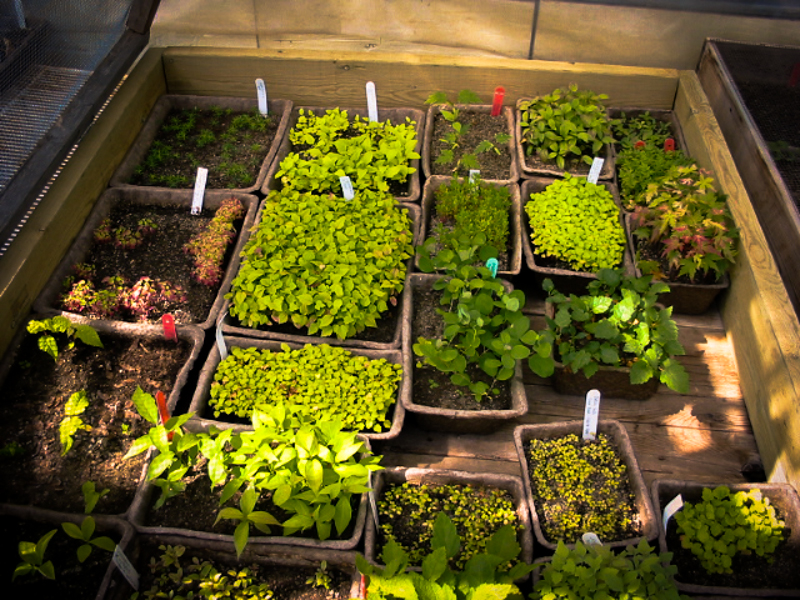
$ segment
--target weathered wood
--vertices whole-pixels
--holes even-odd
[[[0,278],[0,353],[4,352],[18,326],[27,315],[32,303],[77,234],[90,210],[134,139],[156,99],[165,92],[165,87],[160,52],[154,51],[144,56],[114,99],[87,133],[58,178],[50,188],[28,223],[3,257]]]
[[[434,91],[441,90],[453,94],[463,89],[471,89],[488,100],[497,85],[502,84],[506,89],[505,103],[510,106],[519,97],[549,92],[572,83],[610,95],[609,105],[626,106],[642,105],[654,108],[671,108],[677,84],[677,71],[669,69],[644,69],[633,67],[576,64],[481,57],[451,57],[392,54],[367,56],[362,53],[343,52],[339,53],[296,51],[278,52],[246,49],[168,48],[163,55],[170,93],[210,95],[249,95],[253,93],[253,80],[258,77],[264,78],[271,97],[292,99],[296,105],[360,106],[365,104],[364,84],[370,80],[375,83],[380,105],[391,107],[422,107],[426,98]]]
[[[735,351],[740,381],[762,457],[772,481],[791,481],[796,487],[800,482],[800,441],[796,433],[800,428],[800,409],[798,405],[800,374],[800,359],[798,345],[800,338],[800,325],[742,181],[725,144],[723,136],[695,73],[682,73],[675,109],[679,116],[690,152],[701,164],[713,170],[721,186],[729,196],[728,201],[735,220],[740,229],[740,253],[732,274],[732,285],[722,304],[723,319]]]

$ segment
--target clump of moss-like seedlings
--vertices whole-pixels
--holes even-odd
[[[380,432],[391,427],[388,412],[395,402],[398,385],[402,377],[402,367],[382,359],[371,359],[351,353],[344,348],[309,344],[295,351],[283,343],[281,352],[250,348],[231,347],[231,354],[218,365],[211,391],[209,403],[214,409],[215,418],[224,414],[249,419],[255,410],[264,410],[267,406],[283,404],[296,405],[299,412],[316,415],[321,421],[340,419],[348,430]]]
[[[232,197],[223,201],[206,229],[184,245],[184,251],[194,257],[194,268],[193,277],[199,282],[210,287],[217,285],[222,278],[223,273],[222,266],[227,248],[232,243],[236,236],[235,222],[244,216],[246,209],[237,198]]]
[[[584,532],[594,532],[602,541],[612,541],[629,538],[636,525],[634,521],[636,510],[626,468],[606,435],[600,433],[594,441],[584,441],[575,433],[558,438],[548,439],[532,439],[526,452],[532,492],[542,530],[546,538],[553,541],[562,540],[566,543],[574,543]]]
[[[462,569],[470,558],[485,551],[487,540],[504,525],[511,525],[518,533],[522,528],[516,514],[513,500],[506,490],[481,486],[454,484],[418,484],[407,482],[385,488],[378,505],[380,528],[385,543],[395,541],[409,554],[410,565],[419,565],[429,550],[437,513],[443,512],[451,519],[462,541],[461,550],[451,561],[451,566]],[[403,528],[393,527],[392,523],[401,523]]]

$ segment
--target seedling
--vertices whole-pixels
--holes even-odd
[[[30,320],[27,326],[28,334],[41,334],[38,339],[38,347],[57,361],[59,353],[58,345],[54,334],[64,334],[68,339],[67,350],[74,346],[76,339],[90,346],[103,347],[97,332],[92,326],[85,324],[75,324],[62,315],[42,320]]]
[[[222,519],[228,519],[238,522],[234,534],[234,546],[239,557],[249,541],[249,530],[251,523],[261,532],[267,534],[271,533],[270,526],[280,526],[281,524],[274,516],[265,511],[253,510],[258,500],[258,494],[253,487],[248,487],[241,496],[238,509],[231,507],[224,508],[218,513],[215,524]]]
[[[30,573],[37,573],[49,579],[55,579],[55,572],[52,560],[44,561],[45,553],[50,540],[58,530],[54,529],[43,535],[36,543],[21,541],[23,542],[19,542],[18,549],[19,557],[23,560],[16,567],[12,577],[13,582],[19,575],[26,575]]]
[[[74,435],[79,431],[90,431],[91,427],[82,420],[80,416],[86,409],[89,405],[89,400],[85,390],[81,390],[72,394],[65,405],[64,412],[65,416],[61,421],[59,428],[60,442],[62,447],[61,454],[63,456],[67,454],[72,447]]]

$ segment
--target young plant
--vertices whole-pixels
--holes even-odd
[[[546,317],[547,329],[541,332],[543,343],[551,347],[556,357],[572,372],[582,372],[588,379],[602,366],[630,368],[630,383],[636,384],[644,383],[655,377],[673,390],[684,394],[689,392],[688,375],[679,361],[673,357],[686,353],[678,340],[678,327],[671,318],[672,308],[657,307],[658,296],[670,290],[666,284],[653,281],[651,277],[627,278],[621,271],[601,270],[597,279],[588,285],[588,295],[568,297],[558,292],[550,280],[545,280],[543,286],[554,309],[554,318]]]
[[[422,561],[422,573],[408,570],[409,556],[396,542],[390,542],[383,548],[382,557],[385,568],[377,568],[366,561],[363,556],[357,554],[356,563],[359,570],[368,580],[367,596],[372,600],[478,600],[491,598],[495,600],[523,600],[519,589],[513,582],[526,576],[534,567],[521,562],[514,563],[521,550],[514,531],[510,525],[503,526],[488,540],[485,551],[468,560],[461,571],[453,571],[448,563],[459,551],[461,542],[452,521],[443,513],[439,513],[436,519],[431,540],[431,551]],[[510,562],[513,566],[505,568]]]
[[[608,117],[603,102],[609,97],[586,90],[579,91],[577,85],[570,85],[567,91],[556,89],[550,94],[533,98],[519,103],[522,143],[527,156],[536,154],[540,160],[546,163],[555,163],[559,169],[565,170],[575,163],[592,164],[593,158],[599,154],[605,146],[614,142],[611,127],[611,121]]]
[[[36,543],[23,541],[19,542],[18,549],[19,556],[22,560],[16,567],[12,576],[12,582],[19,576],[31,573],[37,573],[49,579],[55,579],[55,572],[52,560],[45,561],[45,552],[50,541],[57,531],[53,529],[41,537]]]
[[[330,591],[332,581],[327,569],[327,561],[322,560],[318,568],[313,575],[306,580],[306,584],[316,588],[323,588]]]
[[[60,424],[59,429],[62,456],[66,455],[72,447],[74,435],[80,430],[90,431],[91,427],[82,420],[80,416],[89,407],[89,400],[85,390],[81,390],[72,394],[65,405],[64,412],[65,415]]]
[[[644,145],[644,148],[658,148],[663,150],[666,139],[672,136],[671,126],[669,122],[656,119],[648,111],[637,116],[627,115],[623,111],[618,119],[610,121],[615,141],[623,151],[631,150],[635,147]]]
[[[354,354],[344,348],[309,344],[294,351],[284,344],[281,352],[233,346],[228,357],[219,363],[211,387],[209,405],[214,408],[214,416],[232,415],[249,420],[255,410],[278,404],[293,404],[298,411],[316,415],[321,420],[340,419],[348,430],[379,432],[392,426],[387,414],[396,401],[397,389],[402,378],[402,367],[382,359],[372,359]]]
[[[87,345],[102,348],[102,343],[97,332],[91,325],[74,323],[62,316],[57,316],[41,320],[30,320],[27,326],[27,332],[34,335],[39,334],[38,347],[57,361],[59,352],[58,345],[55,335],[63,335],[69,340],[66,347],[71,350],[77,339]]]
[[[79,541],[84,542],[77,548],[77,556],[80,563],[85,562],[92,552],[94,547],[100,548],[109,552],[115,552],[116,544],[111,538],[104,536],[94,537],[96,526],[94,518],[90,516],[86,516],[81,523],[80,527],[71,522],[63,522],[62,527],[65,533],[70,537]]]
[[[620,553],[615,553],[610,547],[599,545],[583,545],[579,540],[571,550],[560,541],[552,559],[544,564],[530,600],[570,600],[580,598],[624,598],[628,600],[690,600],[678,592],[673,578],[678,568],[668,563],[672,557],[671,553],[659,554],[643,539],[637,546],[628,546]]]
[[[738,232],[727,204],[725,195],[715,190],[713,179],[695,165],[684,167],[673,167],[661,181],[648,187],[643,196],[646,205],[635,207],[631,221],[634,237],[641,242],[637,252],[637,264],[643,273],[672,281],[685,276],[691,282],[707,280],[718,281],[734,263]]]
[[[221,281],[223,273],[222,266],[228,246],[232,243],[236,236],[235,222],[244,216],[246,209],[238,199],[232,197],[223,201],[206,229],[186,243],[183,248],[186,253],[194,257],[194,269],[193,277],[199,282],[210,287],[215,286]]]
[[[620,211],[611,194],[604,186],[588,182],[586,178],[577,178],[566,175],[564,179],[555,180],[541,192],[532,194],[525,206],[529,221],[532,241],[537,255],[565,261],[572,270],[596,273],[601,269],[618,267],[622,264],[625,246],[625,234],[620,219]]]
[[[727,486],[720,486],[714,489],[704,488],[701,501],[696,503],[686,502],[681,510],[675,516],[682,547],[691,551],[699,560],[704,569],[710,573],[732,573],[733,558],[740,554],[747,555],[770,556],[784,539],[786,525],[784,521],[778,518],[775,508],[767,497],[758,489],[733,493]]]
[[[375,325],[390,303],[395,305],[405,283],[406,259],[411,256],[413,236],[407,214],[396,206],[393,198],[372,192],[361,192],[350,202],[329,194],[321,195],[284,190],[270,194],[266,200],[262,219],[243,250],[241,267],[226,297],[231,301],[230,314],[247,327],[258,328],[291,321],[296,328],[307,328],[308,335],[336,336],[340,339],[349,338]]]
[[[228,507],[221,509],[217,516],[215,524],[222,519],[232,520],[238,522],[233,536],[236,551],[239,557],[248,543],[250,526],[254,525],[261,533],[269,534],[271,531],[269,526],[280,526],[281,524],[274,516],[267,512],[254,510],[256,503],[260,497],[253,487],[249,487],[242,493],[239,504],[239,508]]]
[[[470,124],[459,121],[461,110],[449,100],[446,93],[440,91],[434,93],[426,100],[426,104],[441,104],[440,114],[451,125],[451,130],[438,140],[446,146],[434,163],[445,165],[453,164],[452,173],[466,176],[471,169],[480,169],[478,156],[485,152],[492,151],[499,155],[501,151],[496,144],[506,144],[512,137],[506,132],[497,133],[494,137],[494,141],[479,139],[473,150],[468,142],[467,134],[470,130]],[[470,90],[461,90],[458,95],[457,104],[480,104],[482,99]]]
[[[628,210],[634,210],[636,206],[647,204],[644,195],[650,185],[664,178],[674,166],[689,166],[694,162],[680,150],[666,151],[657,146],[646,146],[642,148],[632,148],[622,150],[618,153],[616,163],[620,185],[621,198],[624,208]]]

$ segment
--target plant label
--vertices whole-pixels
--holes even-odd
[[[474,169],[470,169],[469,172],[469,181],[470,183],[474,183],[476,179],[480,178],[480,170]]]
[[[378,112],[376,90],[374,82],[370,81],[366,83],[366,91],[368,111],[368,117],[370,122],[378,122]]]
[[[208,169],[203,167],[198,167],[194,189],[191,210],[191,215],[198,215],[202,213],[204,195],[208,174]]]
[[[587,392],[586,399],[583,427],[583,440],[595,441],[596,437],[601,395],[598,390],[594,389]]]
[[[343,195],[346,200],[353,200],[355,195],[353,186],[351,181],[348,176],[340,176],[340,183],[342,190]]]
[[[493,278],[497,277],[497,272],[499,265],[497,258],[491,258],[486,261],[486,266],[491,272]]]
[[[162,317],[162,323],[165,339],[177,342],[178,341],[174,319],[174,317],[170,314],[164,314]]]
[[[494,95],[491,113],[491,116],[499,116],[502,109],[505,90],[502,86],[498,86],[495,90]]]
[[[268,101],[266,88],[264,80],[258,77],[255,82],[257,92],[258,104],[259,111],[262,116],[267,116],[268,112]]]
[[[634,144],[634,148],[638,150],[643,149],[645,148],[646,144],[644,141],[640,140]]]
[[[663,512],[662,521],[663,528],[666,533],[669,520],[672,516],[682,509],[684,502],[681,494],[679,494],[669,502],[665,507]]]
[[[587,546],[593,545],[602,546],[602,542],[596,534],[592,532],[587,532],[582,535],[582,542]]]
[[[664,143],[664,151],[666,152],[670,152],[675,151],[675,140],[672,138],[667,138]]]
[[[167,406],[165,394],[161,391],[156,391],[156,401],[158,409],[161,422],[162,426],[166,424],[170,417],[169,410]]]
[[[603,169],[604,159],[599,157],[594,157],[587,179],[590,183],[597,184],[601,170]]]
[[[134,590],[138,591],[139,587],[139,575],[135,568],[125,554],[119,545],[117,545],[114,551],[112,560],[124,577]]]
[[[16,17],[17,25],[19,29],[27,29],[26,20],[22,4],[22,0],[14,0],[14,12]]]
[[[373,487],[372,480],[372,472],[369,472],[368,477],[368,487],[371,489],[368,493],[368,497],[370,505],[371,511],[376,529],[376,531],[380,531],[379,519],[378,514],[378,509]]]
[[[216,333],[215,337],[221,360],[225,360],[228,356],[228,353],[222,330],[222,322],[220,322],[216,329]]]

